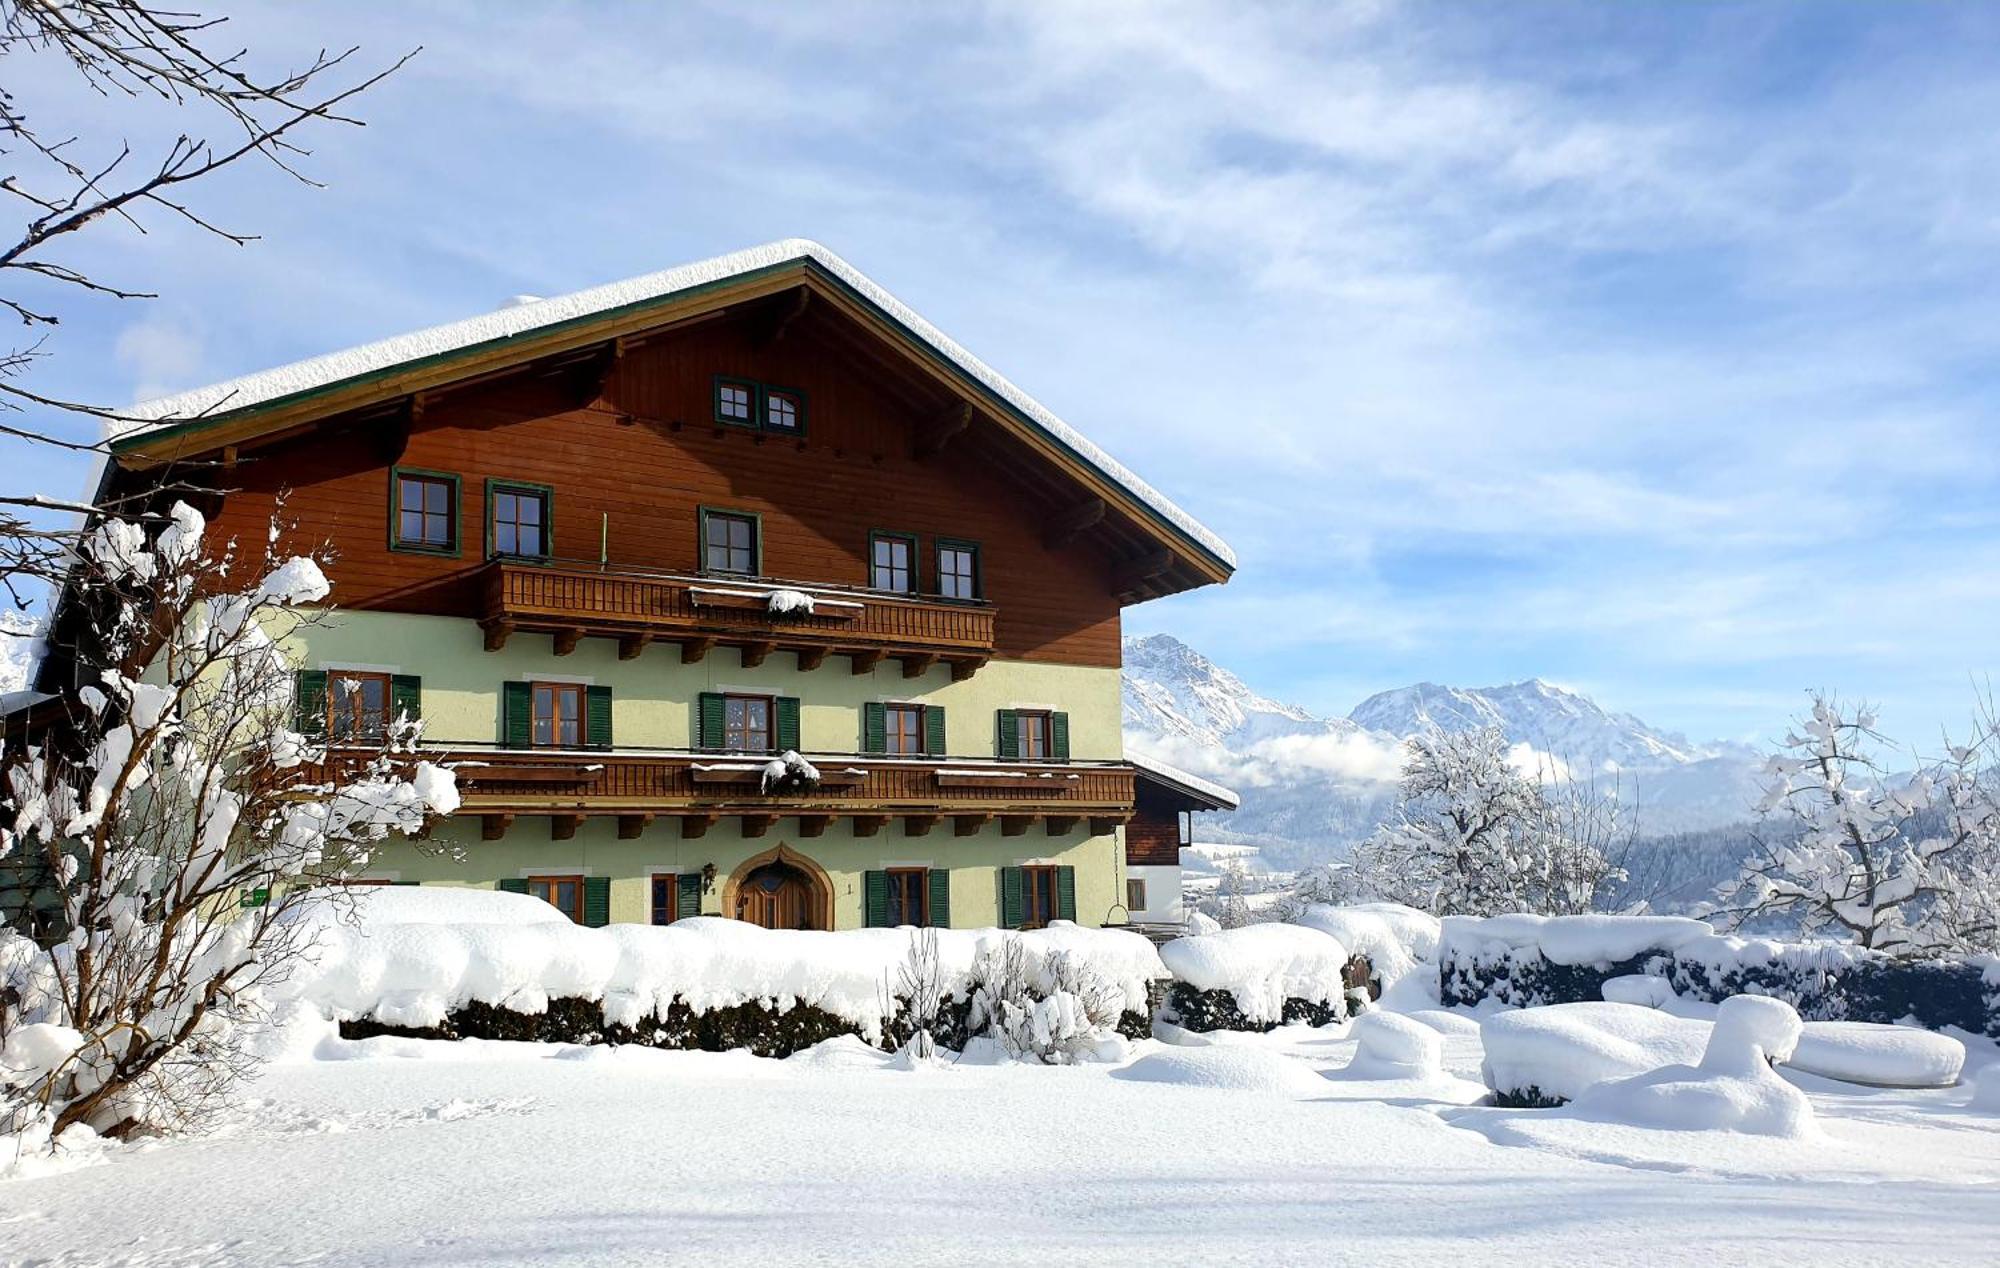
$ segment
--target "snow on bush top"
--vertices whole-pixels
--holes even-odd
[[[808,239],[788,239],[549,299],[512,305],[493,312],[297,362],[200,389],[135,405],[125,412],[133,419],[172,422],[241,410],[411,362],[517,337],[543,328],[652,301],[694,288],[806,259],[849,286],[1086,463],[1094,467],[1228,567],[1236,566],[1235,553],[1214,533],[1023,391],[827,248]],[[126,435],[145,430],[151,421],[115,425]]]
[[[1844,1021],[1806,1022],[1791,1056],[1784,1062],[1788,1067],[1840,1081],[1871,1086],[1910,1088],[1950,1087],[1957,1082],[1965,1061],[1966,1047],[1957,1038],[1912,1027]]]
[[[1703,921],[1682,917],[1652,917],[1605,915],[1551,916],[1511,914],[1482,918],[1448,917],[1443,920],[1442,940],[1448,948],[1459,953],[1537,949],[1549,962],[1566,965],[1607,964],[1627,960],[1649,950],[1676,951],[1695,943],[1718,938],[1712,926]]]
[[[1484,1053],[1482,1078],[1493,1091],[1518,1092],[1536,1088],[1544,1097],[1575,1098],[1585,1089],[1602,1081],[1628,1077],[1673,1064],[1694,1065],[1706,1050],[1711,1028],[1707,1023],[1640,1006],[1612,1003],[1572,1003],[1498,1013],[1483,1020],[1479,1032]]]
[[[561,918],[544,923],[396,921],[391,901],[389,921],[377,921],[365,909],[359,921],[331,924],[323,930],[313,965],[282,988],[336,1019],[371,1017],[388,1025],[435,1027],[454,1009],[473,1001],[533,1013],[558,996],[601,1000],[608,1022],[630,1025],[664,1012],[677,997],[698,1013],[760,1000],[782,1009],[806,1003],[839,1015],[873,1038],[881,1032],[885,989],[910,951],[912,930],[876,929],[837,932],[777,931],[718,917],[693,918],[665,927],[631,924],[586,929]],[[1167,975],[1151,944],[1138,934],[1059,923],[1019,936],[1035,972],[1056,952],[1070,952],[1117,985],[1131,1010],[1145,1007],[1147,982]],[[999,930],[937,930],[945,988],[963,996],[980,949],[1003,936]]]
[[[1309,904],[1293,923],[1331,935],[1353,955],[1366,956],[1385,990],[1423,963],[1434,961],[1440,936],[1438,918],[1392,902],[1339,907],[1322,904]]]
[[[1174,939],[1161,947],[1158,955],[1175,977],[1197,989],[1230,991],[1239,1008],[1252,1023],[1281,1021],[1285,999],[1298,998],[1325,1005],[1345,998],[1342,972],[1350,955],[1340,940],[1318,930],[1290,924],[1264,923]]]
[[[524,924],[568,923],[568,918],[550,903],[532,896],[501,891],[447,886],[411,886],[371,886],[353,890],[353,916],[371,926],[435,923]],[[347,916],[343,904],[337,902],[308,909],[319,919],[343,920]]]

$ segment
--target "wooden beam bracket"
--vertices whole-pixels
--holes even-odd
[[[498,841],[505,837],[515,817],[512,813],[495,813],[481,815],[481,838],[485,841]]]
[[[1013,837],[1024,835],[1032,824],[1034,816],[1029,815],[1005,815],[1001,817],[1002,836]]]
[[[803,672],[814,670],[820,667],[828,654],[828,649],[824,647],[810,647],[799,649],[796,653],[796,662],[798,670]]]
[[[822,836],[834,816],[826,814],[808,814],[799,816],[799,833],[802,838],[816,838]]]
[[[621,636],[618,645],[618,656],[620,660],[632,660],[638,658],[653,640],[654,636],[651,632],[637,632]]]
[[[767,834],[775,820],[775,816],[767,813],[747,814],[741,816],[742,833],[746,839],[758,839]]]
[[[851,823],[854,836],[863,838],[876,836],[886,824],[889,816],[881,814],[855,815]]]
[[[850,653],[850,662],[851,672],[858,676],[872,673],[885,657],[881,650],[869,650]]]
[[[961,814],[953,816],[953,830],[956,837],[969,837],[977,835],[985,826],[991,822],[994,816],[990,814]]]
[[[754,641],[745,644],[740,648],[741,663],[744,668],[754,668],[762,665],[775,648],[774,642],[766,641]]]
[[[681,834],[683,839],[698,839],[704,837],[709,829],[718,821],[719,816],[713,813],[702,813],[683,816],[680,821],[681,825]]]
[[[914,679],[922,677],[937,663],[939,657],[932,653],[901,656],[902,676],[906,679]]]
[[[583,637],[583,630],[579,628],[565,628],[555,632],[552,637],[553,652],[557,656],[567,656],[573,653]]]
[[[919,431],[914,447],[914,458],[923,459],[941,453],[956,435],[968,428],[972,420],[973,408],[969,402],[956,401],[927,425]]]
[[[938,814],[913,814],[903,816],[905,835],[909,837],[920,837],[928,835],[939,820]]]
[[[714,648],[716,640],[711,637],[699,637],[683,641],[680,645],[680,655],[682,664],[697,664],[704,660],[710,651]]]
[[[584,817],[577,813],[553,814],[550,818],[550,840],[560,841],[573,839]]]
[[[640,813],[619,815],[617,834],[619,840],[630,840],[639,839],[655,817],[653,813]]]
[[[1044,545],[1051,550],[1061,549],[1083,533],[1103,521],[1107,511],[1107,503],[1101,498],[1088,498],[1057,514],[1047,525],[1044,534]]]
[[[514,628],[511,622],[502,619],[482,622],[482,629],[484,636],[484,649],[489,652],[499,651],[504,648]]]

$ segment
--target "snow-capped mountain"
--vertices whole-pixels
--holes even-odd
[[[1124,724],[1129,746],[1238,788],[1244,808],[1229,817],[1210,816],[1200,829],[1207,837],[1258,843],[1271,867],[1295,867],[1342,856],[1390,813],[1407,737],[1429,730],[1497,726],[1535,758],[1591,778],[1637,808],[1640,833],[1657,835],[1718,827],[1747,819],[1757,797],[1761,755],[1747,746],[1730,743],[1698,744],[1538,679],[1491,688],[1465,689],[1426,683],[1373,695],[1345,718],[1320,718],[1309,710],[1259,694],[1232,673],[1167,634],[1125,640]]]

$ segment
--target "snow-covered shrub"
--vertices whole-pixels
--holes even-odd
[[[1576,1096],[1568,1112],[1575,1117],[1673,1130],[1718,1130],[1792,1138],[1807,1137],[1815,1132],[1813,1110],[1805,1094],[1779,1077],[1771,1065],[1790,1056],[1802,1030],[1797,1012],[1780,1000],[1740,995],[1722,1003],[1698,1065],[1678,1063],[1589,1087]]]
[[[795,751],[787,750],[764,764],[761,770],[760,791],[766,795],[795,795],[808,792],[818,787],[821,776],[817,768]]]
[[[298,966],[312,944],[300,912],[339,903],[345,892],[327,885],[364,869],[374,845],[392,833],[412,834],[458,804],[453,775],[418,758],[414,719],[384,719],[382,739],[328,752],[308,711],[295,707],[293,666],[285,638],[323,619],[328,583],[315,559],[274,554],[275,529],[258,557],[239,560],[234,543],[211,550],[200,514],[179,502],[156,524],[108,520],[83,535],[73,563],[70,596],[91,622],[74,655],[95,680],[76,693],[73,728],[45,747],[16,753],[5,770],[0,856],[25,856],[47,874],[55,899],[53,943],[45,948],[10,931],[0,935],[0,963],[15,990],[0,993],[0,1044],[24,1035],[0,1079],[0,1132],[56,1138],[75,1126],[112,1137],[187,1128],[216,1107],[257,1061],[256,1033],[266,1023],[266,992]]]
[[[1049,1064],[1073,1064],[1097,1056],[1117,1033],[1126,1002],[1118,987],[1083,958],[1069,951],[1054,951],[1038,963],[1020,938],[1009,934],[984,949],[973,970],[974,988],[968,1025],[972,1033],[992,1036],[1014,1059]]]
[[[1835,1080],[1869,1086],[1913,1088],[1948,1087],[1956,1083],[1965,1061],[1966,1047],[1957,1038],[1912,1027],[1845,1021],[1806,1021],[1792,1054],[1784,1063],[1791,1068]]]
[[[1366,903],[1342,907],[1308,904],[1292,919],[1294,923],[1326,933],[1341,943],[1353,959],[1365,959],[1372,979],[1375,997],[1421,966],[1434,962],[1442,928],[1437,918],[1416,909],[1393,903]]]
[[[899,1043],[898,1050],[912,1068],[937,1059],[941,1024],[952,995],[945,981],[935,928],[912,930],[907,955],[897,967],[894,982],[885,983],[885,1013],[893,1015],[892,1032]]]
[[[1343,1020],[1347,1014],[1347,949],[1335,938],[1316,929],[1287,924],[1267,923],[1174,939],[1160,949],[1160,958],[1176,979],[1170,998],[1177,1023],[1190,1030],[1238,1029],[1267,1031],[1282,1023],[1304,1021],[1317,1026]]]
[[[1709,1038],[1710,1025],[1650,1008],[1601,1002],[1556,1005],[1495,1013],[1481,1020],[1482,1078],[1498,1104],[1512,1106],[1549,1106],[1571,1101],[1593,1084],[1634,1075],[1676,1063],[1691,1063],[1700,1057]]]
[[[1356,1019],[1353,1030],[1358,1045],[1345,1072],[1351,1076],[1366,1078],[1428,1078],[1442,1075],[1442,1038],[1438,1032],[1420,1022],[1394,1013],[1371,1012]]]

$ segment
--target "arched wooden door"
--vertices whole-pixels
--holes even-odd
[[[759,867],[744,877],[737,890],[737,918],[771,929],[815,929],[812,882],[803,871],[784,862],[772,862]]]

